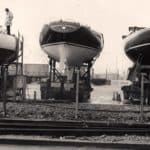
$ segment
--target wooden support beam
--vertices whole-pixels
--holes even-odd
[[[144,100],[144,79],[145,73],[141,73],[141,97],[140,110],[140,122],[143,123],[143,118],[144,114],[143,110],[144,112],[144,104],[143,106]]]
[[[79,98],[79,75],[80,73],[79,68],[77,68],[76,73],[76,102],[75,115],[76,120],[78,117],[78,112]]]

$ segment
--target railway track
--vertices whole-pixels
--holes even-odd
[[[83,141],[65,140],[50,140],[52,139],[46,140],[42,140],[24,139],[18,139],[4,138],[0,138],[0,149],[2,145],[3,150],[4,149],[10,149],[14,147],[15,145],[15,150],[25,149],[27,146],[27,149],[31,148],[32,149],[34,145],[34,149],[39,149],[39,145],[40,147],[40,149],[55,149],[59,150],[66,149],[71,149],[78,150],[92,149],[97,150],[95,149],[104,150],[119,150],[117,149],[124,150],[145,150],[149,149],[150,145],[148,144],[136,144],[118,143],[105,143],[97,142]]]
[[[68,135],[79,136],[94,135],[96,136],[104,134],[113,135],[133,134],[138,135],[150,135],[150,124],[126,124],[118,123],[120,124],[111,123],[111,124],[93,121],[51,121],[31,120],[17,120],[1,119],[0,122],[0,134],[14,134],[33,135],[43,135],[62,136]]]

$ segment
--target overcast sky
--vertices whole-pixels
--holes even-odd
[[[55,20],[61,20],[59,19],[68,20],[79,22],[84,25],[87,25],[98,32],[102,32],[104,35],[104,42],[105,40],[104,48],[100,56],[97,60],[94,66],[96,73],[101,73],[105,72],[106,68],[111,72],[115,72],[118,68],[121,72],[126,71],[128,67],[132,65],[131,61],[127,57],[124,52],[123,49],[122,35],[128,33],[128,26],[143,26],[150,27],[150,0],[0,0],[0,24],[4,25],[5,14],[4,10],[7,6],[13,12],[14,16],[13,24],[12,28],[12,32],[15,33],[19,30],[24,36],[25,40],[24,55],[24,59],[25,63],[49,63],[46,54],[40,49],[39,42],[39,34],[43,25]]]

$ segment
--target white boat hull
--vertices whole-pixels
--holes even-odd
[[[4,34],[0,34],[0,48],[2,49],[6,49],[12,51],[16,51],[17,40],[16,37],[10,35]]]
[[[83,46],[76,44],[62,42],[60,43],[52,44],[48,44],[42,45],[42,49],[48,54],[48,56],[56,60],[57,61],[61,61],[61,58],[64,57],[65,57],[66,61],[66,64],[69,65],[74,65],[78,66],[82,64],[83,62],[87,62],[87,61],[91,60],[99,54],[97,49],[92,48],[84,46]],[[63,56],[60,55],[64,54],[63,55]]]
[[[15,36],[4,34],[0,34],[0,64],[5,63],[7,60],[8,58],[9,62],[14,60],[16,58],[11,56],[13,55],[16,53],[17,47],[17,38]]]

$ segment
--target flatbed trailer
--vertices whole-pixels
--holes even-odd
[[[42,98],[48,99],[61,100],[66,100],[75,101],[76,95],[76,84],[77,68],[79,71],[79,102],[87,102],[90,98],[90,94],[92,91],[91,82],[91,78],[90,71],[92,66],[92,62],[84,63],[82,66],[78,67],[66,66],[66,70],[65,70],[64,74],[60,74],[62,73],[56,68],[56,62],[54,59],[50,58],[49,67],[49,77],[45,86],[44,84],[42,88],[41,86],[42,96]]]
[[[123,86],[122,89],[124,94],[124,98],[128,100],[130,101],[128,102],[135,104],[133,103],[140,104],[141,96],[141,86],[142,74],[144,74],[144,79],[143,84],[144,90],[143,88],[144,92],[143,90],[144,96],[144,104],[146,104],[150,105],[150,91],[149,93],[150,89],[150,66],[148,65],[140,65],[137,67],[130,68],[130,71],[128,77],[129,80],[132,81],[132,84],[128,86]]]

